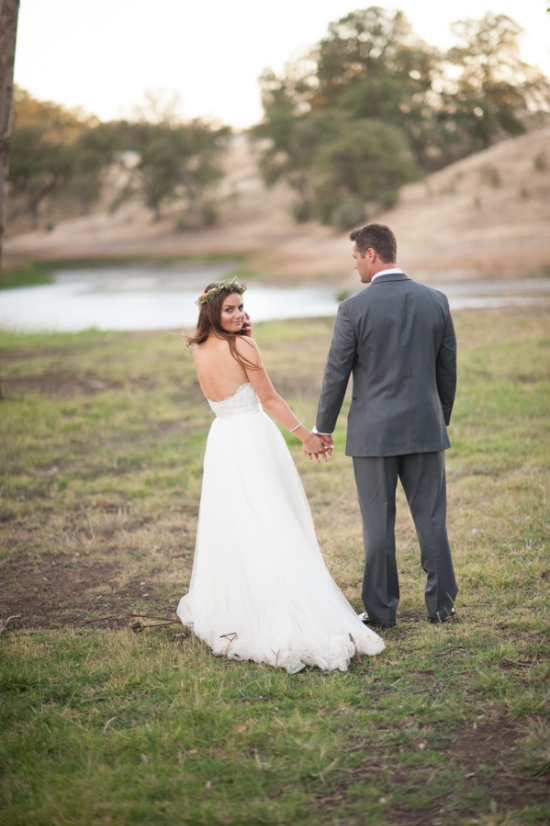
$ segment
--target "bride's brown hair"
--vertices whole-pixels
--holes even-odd
[[[256,365],[251,362],[238,352],[236,344],[236,333],[230,333],[224,330],[221,324],[221,315],[223,304],[228,296],[234,294],[243,295],[239,291],[226,288],[222,288],[216,296],[199,305],[199,314],[196,330],[192,334],[184,336],[187,346],[203,344],[211,333],[227,341],[232,356],[244,369],[258,369]],[[204,290],[204,295],[219,285],[211,282]]]

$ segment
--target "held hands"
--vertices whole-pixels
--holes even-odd
[[[332,454],[333,448],[332,438],[329,436],[323,436],[309,432],[303,441],[303,451],[305,455],[308,455],[310,460],[314,458],[319,464],[321,456],[326,463],[328,461],[328,457]]]

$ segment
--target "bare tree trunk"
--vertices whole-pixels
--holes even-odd
[[[13,78],[18,12],[20,4],[19,0],[0,0],[0,272],[1,272],[4,229],[6,209],[5,202],[9,163],[9,156],[13,91]]]
[[[4,228],[6,211],[5,206],[5,198],[9,164],[9,153],[11,130],[11,121],[13,90],[13,76],[19,0],[0,0],[0,276],[1,278]],[[4,399],[0,385],[0,400]]]

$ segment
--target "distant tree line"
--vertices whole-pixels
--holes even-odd
[[[135,119],[104,122],[65,108],[55,103],[38,101],[24,90],[15,88],[14,111],[9,173],[10,190],[14,200],[29,215],[32,228],[38,228],[41,205],[49,195],[77,208],[79,214],[86,214],[101,197],[107,176],[111,176],[113,196],[110,206],[113,211],[129,199],[139,199],[151,212],[155,220],[161,219],[164,206],[177,200],[181,203],[180,226],[198,227],[214,220],[215,212],[207,200],[209,189],[223,175],[220,159],[231,130],[227,127],[217,127],[197,119],[183,124],[170,111],[156,112],[153,105]]]
[[[299,220],[315,219],[344,228],[362,221],[366,214],[395,205],[401,185],[487,147],[506,137],[520,134],[550,110],[550,81],[538,70],[520,61],[518,39],[522,30],[511,18],[487,13],[482,19],[457,21],[452,28],[457,44],[444,53],[417,38],[404,14],[375,6],[352,13],[330,25],[326,36],[306,55],[288,65],[282,76],[266,70],[260,80],[264,113],[263,121],[252,132],[262,144],[261,169],[268,186],[283,178],[296,192],[295,218]]]
[[[374,6],[352,13],[329,25],[327,35],[305,56],[289,64],[281,76],[267,69],[260,79],[264,117],[250,132],[260,146],[260,168],[267,186],[284,179],[296,193],[294,215],[298,221],[315,219],[344,229],[397,202],[400,186],[510,136],[524,132],[550,110],[550,80],[520,59],[518,41],[522,29],[507,16],[488,14],[480,20],[459,21],[452,26],[457,43],[444,53],[417,38],[404,14]],[[231,135],[230,127],[216,126],[199,119],[183,123],[168,106],[163,112],[156,101],[133,119],[103,122],[55,104],[38,101],[22,89],[15,90],[9,178],[13,204],[26,212],[33,227],[38,227],[41,207],[47,197],[63,200],[84,215],[101,198],[108,175],[115,195],[110,205],[114,209],[129,199],[139,199],[157,221],[170,203],[178,202],[180,228],[197,228],[215,221],[214,185],[222,176],[221,161]]]

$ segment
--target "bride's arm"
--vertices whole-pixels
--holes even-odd
[[[306,453],[315,455],[319,453],[325,454],[327,447],[320,436],[312,433],[300,422],[287,403],[276,391],[265,368],[258,346],[252,337],[246,337],[237,339],[237,347],[239,354],[252,363],[253,367],[245,369],[247,377],[257,394],[265,410],[278,422],[302,441]]]

